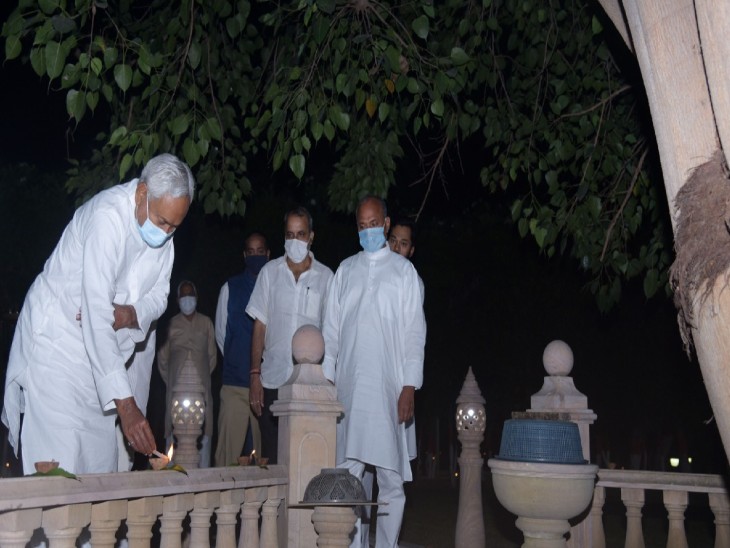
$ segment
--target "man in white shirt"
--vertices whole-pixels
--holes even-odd
[[[327,299],[323,331],[325,343],[323,374],[337,385],[338,398],[346,409],[337,426],[337,466],[346,468],[360,479],[367,464],[374,466],[379,486],[378,502],[388,504],[378,508],[376,543],[377,548],[396,548],[405,504],[403,482],[413,480],[409,461],[415,457],[414,393],[422,384],[426,328],[417,273],[411,263],[385,245],[390,223],[384,201],[372,196],[362,199],[356,211],[357,227],[362,251],[341,263],[332,281]],[[351,546],[362,546],[359,523]]]
[[[177,293],[180,313],[171,318],[166,339],[157,355],[158,368],[166,387],[165,434],[167,447],[173,442],[173,431],[171,413],[172,394],[184,365],[188,360],[192,363],[205,390],[205,419],[200,451],[199,468],[210,468],[210,443],[213,431],[213,413],[210,377],[216,366],[217,356],[215,333],[212,321],[208,316],[197,312],[197,290],[193,282],[186,280],[179,284]]]
[[[333,275],[330,269],[315,259],[310,249],[314,238],[312,217],[304,207],[298,207],[288,212],[284,217],[285,239],[285,256],[268,262],[260,272],[246,311],[254,320],[251,356],[250,382],[250,396],[252,408],[258,416],[262,442],[262,456],[267,457],[272,464],[276,462],[278,449],[278,423],[269,408],[277,398],[278,388],[288,380],[293,370],[291,345],[294,332],[303,325],[308,324],[321,328],[326,294]]]
[[[134,352],[136,343],[145,340],[151,325],[165,311],[174,252],[171,236],[185,218],[193,195],[195,181],[188,166],[168,153],[150,159],[139,178],[101,192],[77,210],[39,276],[28,291],[19,319],[9,358],[2,418],[9,430],[9,440],[17,451],[21,437],[24,474],[33,473],[35,461],[57,460],[62,468],[74,473],[116,472],[118,460],[115,426],[117,415],[128,444],[139,453],[149,454],[156,448],[153,434],[136,401],[125,365]],[[20,437],[20,413],[25,413]]]

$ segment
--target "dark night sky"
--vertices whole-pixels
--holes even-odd
[[[417,402],[421,431],[433,430],[437,417],[443,434],[453,416],[453,405],[468,367],[473,367],[487,404],[491,449],[496,450],[503,420],[513,411],[529,409],[529,396],[541,389],[543,373],[541,359],[543,347],[554,338],[563,339],[573,347],[576,364],[573,373],[577,388],[588,396],[589,405],[599,416],[593,430],[612,442],[623,461],[630,430],[636,425],[656,432],[666,427],[682,429],[695,449],[704,455],[696,470],[718,472],[726,465],[715,425],[701,423],[712,415],[696,361],[688,361],[681,348],[673,306],[665,297],[646,301],[638,284],[628,286],[621,304],[608,315],[600,315],[573,260],[542,258],[534,246],[519,239],[515,229],[501,220],[505,210],[497,203],[483,219],[462,217],[463,202],[482,194],[477,182],[464,175],[444,189],[435,189],[421,223],[414,262],[424,280],[429,330],[425,384]],[[349,217],[328,214],[320,196],[313,196],[305,184],[293,189],[283,184],[258,192],[251,202],[251,215],[245,220],[222,221],[194,210],[176,238],[177,255],[173,283],[185,276],[197,280],[201,291],[201,311],[213,316],[219,285],[240,267],[239,258],[242,235],[253,227],[263,227],[272,237],[273,254],[281,254],[280,218],[287,207],[297,200],[312,208],[315,218],[315,255],[333,269],[348,254],[358,250],[353,221]],[[20,162],[36,163],[52,174],[64,172],[67,143],[76,154],[102,120],[87,120],[68,142],[64,95],[47,90],[47,83],[36,77],[31,68],[14,61],[0,67],[0,166]],[[56,242],[65,221],[47,229],[45,237],[32,242],[23,239],[25,219],[16,219],[10,226],[6,218],[0,239],[0,249],[37,245],[46,257]],[[390,197],[397,213],[413,209],[413,198]],[[57,206],[68,219],[72,207],[61,204]],[[166,316],[178,311],[173,303]],[[37,272],[43,264],[27,266]],[[5,7],[0,8],[0,20],[4,20]]]

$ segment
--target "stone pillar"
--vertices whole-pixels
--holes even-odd
[[[324,352],[324,342],[318,328],[306,324],[295,333],[292,345],[293,354],[296,364],[292,376],[278,391],[278,399],[271,407],[273,414],[279,417],[278,452],[278,462],[288,465],[289,482],[288,487],[288,499],[291,504],[295,504],[303,499],[306,487],[310,480],[324,468],[333,468],[336,463],[336,422],[344,408],[337,400],[335,387],[323,375],[320,362]],[[287,524],[287,547],[292,548],[310,548],[317,545],[317,538],[312,523],[312,510],[303,508],[287,509],[285,505],[280,512],[287,512],[284,517]]]
[[[531,408],[527,413],[557,413],[561,419],[568,420],[577,423],[580,433],[583,455],[586,460],[590,462],[590,443],[589,432],[590,426],[596,420],[597,416],[588,406],[587,397],[576,389],[573,379],[569,375],[573,367],[573,353],[568,344],[559,340],[554,340],[546,346],[543,355],[543,364],[548,376],[544,377],[544,384],[540,391],[531,397]],[[592,537],[592,526],[590,515],[585,515],[581,521],[573,526],[571,530],[568,546],[577,548],[590,545]]]
[[[96,548],[113,548],[116,544],[116,534],[120,526],[122,520],[127,518],[127,500],[113,500],[93,504],[91,512],[91,522],[89,528],[91,535],[91,544]]]
[[[173,455],[173,462],[182,466],[187,469],[198,469],[200,458],[197,443],[199,437],[201,436],[206,413],[205,402],[205,389],[196,368],[188,355],[176,383],[172,388],[171,408],[172,432],[177,441],[177,446]]]
[[[485,530],[482,506],[482,495],[481,486],[483,461],[480,446],[484,438],[486,423],[484,403],[485,403],[470,366],[461,391],[456,401],[457,405],[456,425],[459,439],[462,445],[462,450],[458,460],[460,468],[459,479],[460,483],[459,502],[455,535],[455,548],[485,548]]]
[[[42,508],[27,509],[0,513],[0,545],[4,548],[25,548],[32,536],[35,529],[41,526],[42,516]]]

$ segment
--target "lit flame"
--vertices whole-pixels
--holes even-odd
[[[174,451],[173,445],[171,444],[169,449],[167,453],[167,457],[170,462],[172,461],[172,459]]]

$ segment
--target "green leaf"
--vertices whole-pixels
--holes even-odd
[[[296,154],[289,158],[289,166],[291,170],[298,179],[301,179],[304,173],[306,162],[304,155],[300,154]]]
[[[438,98],[430,104],[430,109],[433,114],[438,117],[442,117],[444,112],[444,104],[442,99]]]
[[[594,35],[600,34],[602,32],[603,28],[600,22],[596,16],[594,15],[592,18],[592,31]]]
[[[451,51],[450,57],[452,61],[456,66],[460,66],[468,62],[470,59],[469,57],[463,49],[459,47],[453,47]]]
[[[109,139],[109,144],[116,145],[120,143],[123,138],[127,135],[127,128],[124,126],[120,126],[115,129],[112,133]]]
[[[74,20],[64,15],[56,15],[51,18],[54,29],[60,34],[66,34],[71,32],[75,30],[76,26]]]
[[[19,56],[22,50],[19,34],[15,34],[6,38],[5,49],[5,54],[6,60],[10,60],[15,58]]]
[[[86,105],[85,93],[72,89],[68,91],[66,98],[66,109],[70,117],[75,118],[77,122],[81,120],[85,111]]]
[[[126,64],[121,64],[114,67],[114,77],[117,84],[122,91],[126,92],[129,88],[131,84],[133,74],[132,70],[130,66]]]
[[[385,121],[387,118],[390,112],[390,105],[387,103],[383,102],[382,101],[378,107],[378,116],[381,123]]]
[[[332,14],[335,9],[335,0],[317,0],[316,4],[321,11],[328,14]]]
[[[96,57],[91,60],[90,65],[93,72],[98,76],[101,72],[103,68],[103,64],[102,60]]]
[[[51,41],[46,44],[45,51],[45,56],[46,72],[49,78],[53,79],[59,76],[63,71],[65,61],[66,53],[58,42],[54,41]]]
[[[189,137],[184,140],[183,147],[183,154],[186,162],[191,168],[197,164],[200,158],[200,153],[192,138]]]
[[[76,480],[81,481],[77,476],[72,473],[67,471],[60,467],[56,467],[44,473],[40,472],[36,472],[29,475],[33,476],[48,477],[63,477]]]
[[[90,91],[86,93],[86,103],[89,109],[93,112],[98,104],[99,98],[99,91]]]
[[[116,62],[118,57],[118,50],[113,47],[107,47],[104,51],[103,55],[104,59],[104,64],[107,69],[111,68]]]
[[[210,137],[218,141],[222,141],[222,130],[219,122],[216,117],[211,117],[206,120],[206,126]]]
[[[58,0],[38,0],[38,4],[41,9],[43,13],[50,15],[55,11],[58,6]]]
[[[421,15],[413,21],[411,26],[413,30],[417,36],[424,40],[428,37],[429,29],[429,18],[425,15]]]
[[[176,117],[170,122],[168,124],[170,131],[173,136],[177,136],[182,134],[186,132],[189,126],[189,120],[187,114],[181,114]]]
[[[124,180],[127,173],[132,164],[133,158],[132,154],[126,153],[123,157],[120,163],[119,172],[119,179]]]
[[[34,47],[31,51],[30,55],[30,59],[31,65],[35,73],[39,76],[43,76],[46,72],[45,54],[43,49],[39,47]]]
[[[311,127],[311,131],[313,138],[314,136],[315,141],[319,141],[323,133],[324,129],[324,127],[322,123],[318,122],[314,122]]]
[[[658,288],[659,275],[657,269],[648,270],[644,279],[643,285],[644,293],[647,298],[651,298],[656,292]]]
[[[193,42],[190,46],[187,59],[190,65],[193,69],[197,69],[199,65],[201,58],[201,48],[198,42]]]

